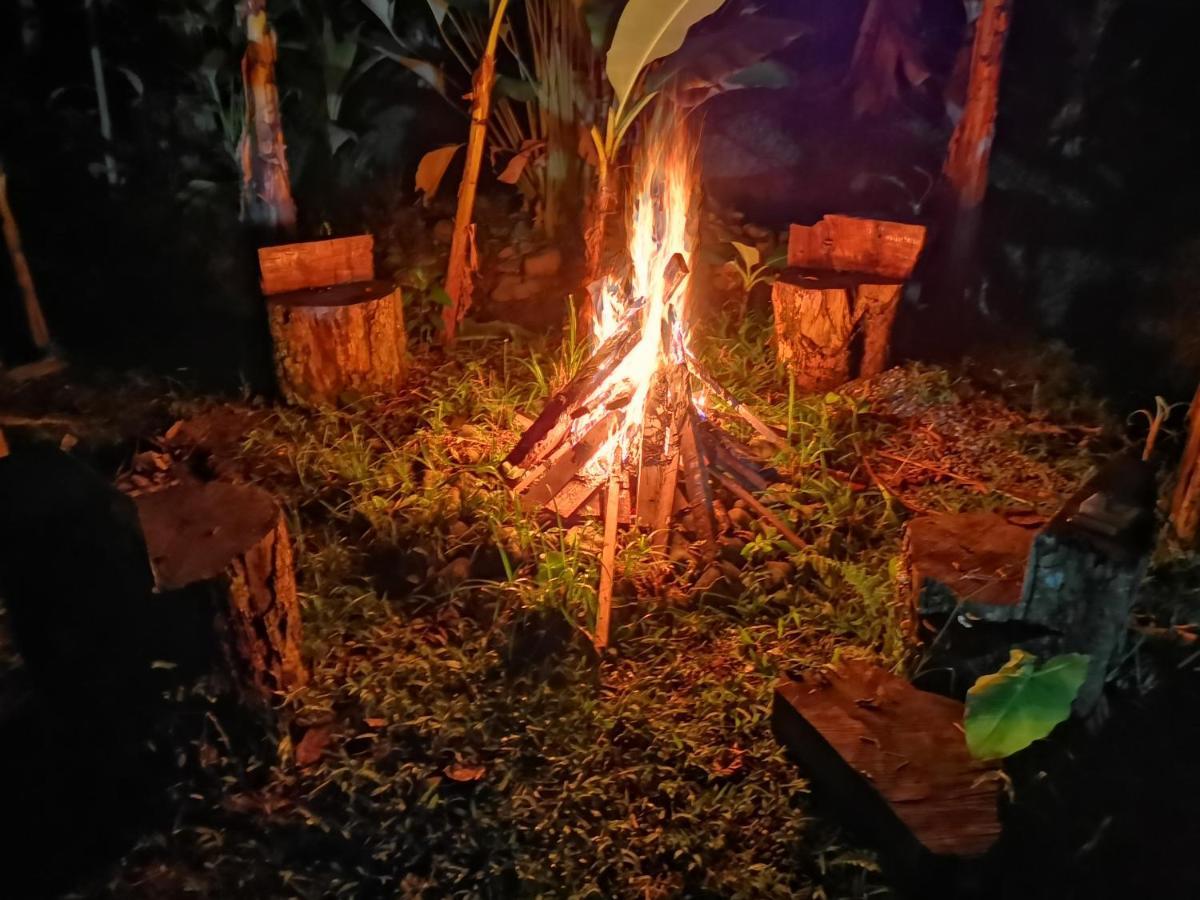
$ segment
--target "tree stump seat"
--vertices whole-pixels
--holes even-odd
[[[404,384],[407,368],[405,331],[401,292],[388,281],[364,281],[272,295],[267,301],[269,321],[275,347],[276,369],[283,395],[291,403],[308,406],[329,406],[375,394],[394,394]]]
[[[220,482],[188,482],[139,496],[135,500],[158,592],[193,609],[213,623],[234,681],[250,694],[267,699],[305,683],[308,674],[301,655],[301,624],[288,531],[281,509],[271,495],[258,487]]]
[[[837,387],[849,380],[856,352],[860,355],[859,374],[867,378],[883,372],[888,363],[892,332],[907,279],[911,276],[925,244],[926,229],[918,225],[831,215],[812,226],[792,225],[789,236],[788,269],[773,285],[776,343],[779,359],[788,365],[801,390],[820,391]],[[861,349],[855,346],[857,334],[862,333]]]

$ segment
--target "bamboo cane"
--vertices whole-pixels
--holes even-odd
[[[31,337],[36,347],[43,352],[49,350],[51,342],[48,327],[39,302],[31,271],[22,248],[19,229],[8,199],[7,188],[7,177],[2,162],[0,162],[0,219],[2,223],[4,236],[17,282],[21,292]]]
[[[471,120],[464,174],[460,187],[445,288],[451,301],[443,313],[444,331],[443,340],[448,347],[455,342],[457,331],[471,304],[475,261],[472,219],[486,142],[488,122],[491,111],[493,90],[496,78],[496,51],[509,0],[498,0],[489,36],[473,80]]]

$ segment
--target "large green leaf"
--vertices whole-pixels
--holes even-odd
[[[618,107],[623,107],[628,102],[639,77],[648,65],[679,50],[692,26],[713,13],[723,5],[724,0],[629,0],[619,20],[607,58],[606,67],[609,80],[613,86]]]
[[[736,84],[737,76],[755,66],[771,55],[785,48],[810,31],[807,27],[792,20],[754,16],[741,16],[731,21],[727,26],[689,39],[647,79],[647,90],[692,90],[702,87],[724,87],[749,86]]]
[[[964,725],[968,749],[978,759],[992,759],[1006,757],[1049,735],[1055,727],[1069,717],[1072,704],[1087,676],[1090,657],[1082,654],[1060,655],[1038,667],[1036,657],[1019,649],[1012,649],[1009,661],[997,673],[980,677],[968,692]]]

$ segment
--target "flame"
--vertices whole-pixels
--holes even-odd
[[[630,393],[622,424],[593,459],[606,470],[619,452],[618,464],[639,465],[647,403],[655,374],[664,366],[685,362],[688,335],[686,302],[690,276],[686,276],[671,297],[667,297],[669,263],[674,255],[680,254],[690,270],[696,246],[696,231],[691,220],[697,190],[695,140],[685,129],[656,120],[649,126],[633,168],[634,179],[629,207],[628,237],[631,268],[628,284],[616,274],[610,274],[598,289],[595,298],[594,340],[597,348],[619,331],[632,315],[642,315],[641,339],[608,380],[617,394]]]

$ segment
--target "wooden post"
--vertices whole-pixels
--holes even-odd
[[[42,351],[47,351],[50,346],[50,336],[37,294],[31,272],[21,244],[20,234],[16,220],[8,199],[7,188],[7,175],[0,161],[0,222],[18,285],[22,295],[25,312],[32,340],[37,348]]]
[[[955,293],[964,287],[970,259],[976,247],[982,207],[988,184],[990,157],[994,141],[1004,53],[1011,16],[1011,0],[984,0],[982,12],[975,27],[967,98],[962,116],[951,139],[943,174],[952,192],[953,222],[948,226],[952,235],[947,283]]]
[[[477,267],[473,213],[486,141],[496,75],[496,51],[509,0],[498,0],[488,40],[473,80],[471,119],[464,174],[460,187],[445,288],[450,300],[443,313],[444,342],[448,347],[455,342],[458,328],[471,305],[474,273]]]
[[[1172,500],[1170,518],[1175,533],[1179,540],[1189,547],[1194,546],[1200,526],[1200,389],[1198,389],[1189,412],[1189,437],[1179,469],[1178,478]]]
[[[245,116],[239,149],[243,178],[241,220],[255,226],[284,233],[294,232],[296,225],[296,207],[292,196],[275,71],[277,55],[276,37],[267,17],[265,0],[244,0],[243,9],[247,42],[242,64],[245,101]]]

